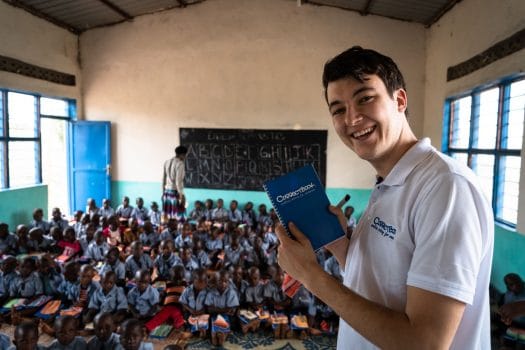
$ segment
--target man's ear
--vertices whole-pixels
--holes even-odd
[[[394,99],[397,103],[397,110],[402,113],[404,113],[407,109],[408,104],[407,95],[406,91],[404,89],[400,88],[394,92]]]

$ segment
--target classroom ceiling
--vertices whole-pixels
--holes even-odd
[[[168,10],[174,8],[185,8],[208,0],[3,0],[4,2],[22,9],[77,34],[93,28],[106,26],[132,20],[138,16]],[[344,10],[355,11],[363,15],[375,15],[419,23],[429,27],[461,0],[282,0],[296,2],[298,6],[326,6],[339,8]]]

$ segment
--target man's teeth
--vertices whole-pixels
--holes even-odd
[[[373,131],[374,127],[370,127],[370,128],[365,129],[354,133],[353,136],[357,138]]]

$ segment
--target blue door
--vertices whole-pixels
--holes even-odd
[[[85,211],[87,198],[94,198],[99,208],[103,198],[110,198],[111,192],[111,165],[110,122],[102,121],[76,121],[70,123],[69,134],[69,167],[70,207],[72,211],[80,210]]]

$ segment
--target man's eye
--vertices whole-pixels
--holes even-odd
[[[359,103],[365,103],[371,101],[373,98],[373,96],[365,96],[359,99]]]

